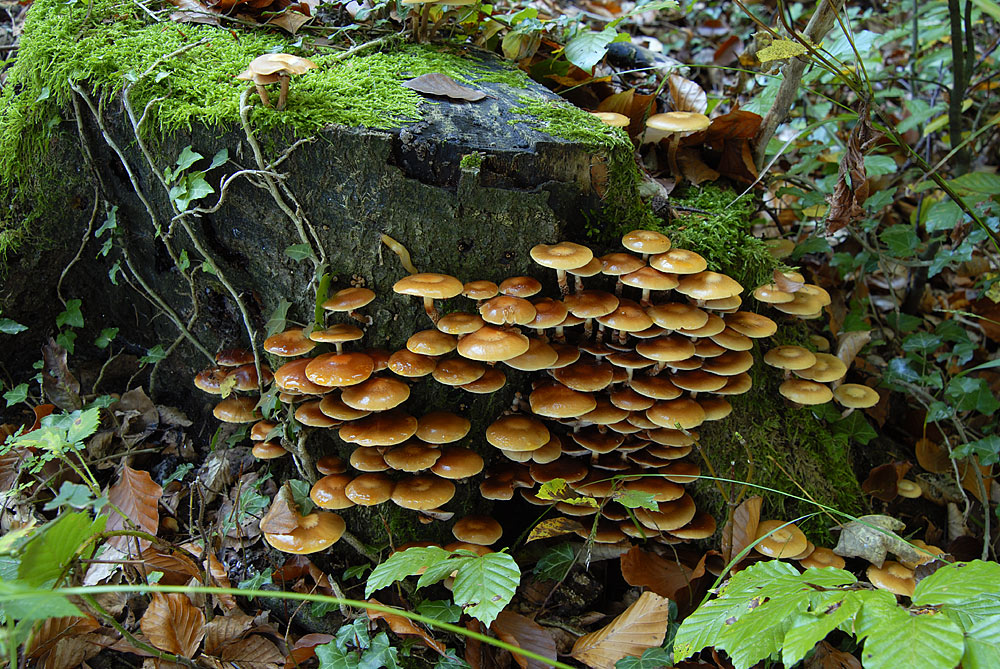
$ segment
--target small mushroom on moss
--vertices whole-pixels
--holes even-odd
[[[245,71],[237,75],[237,79],[253,82],[264,107],[271,107],[265,85],[275,83],[280,83],[280,91],[276,109],[283,110],[286,103],[290,76],[302,74],[308,70],[318,67],[315,63],[308,59],[284,53],[265,54],[254,59]]]

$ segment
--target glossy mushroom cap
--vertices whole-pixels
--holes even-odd
[[[310,69],[318,67],[315,63],[308,59],[284,53],[275,54],[264,54],[254,59],[249,65],[247,70],[236,77],[242,80],[255,80],[253,77],[273,75],[299,75]]]
[[[867,386],[859,384],[846,383],[837,387],[833,392],[834,397],[838,403],[847,408],[857,409],[858,408],[869,408],[875,406],[879,400],[879,395],[875,390]]]
[[[885,561],[880,569],[875,565],[869,565],[866,574],[869,580],[875,587],[889,591],[897,595],[912,597],[916,583],[914,576],[914,571],[895,561]]]
[[[711,120],[703,114],[692,112],[682,112],[675,111],[652,115],[647,119],[646,130],[643,136],[643,143],[655,142],[674,134],[688,134],[706,129],[711,124]]]
[[[476,515],[465,517],[456,522],[452,529],[453,536],[459,541],[483,546],[490,546],[500,539],[503,530],[500,524],[493,518],[489,516]]]
[[[784,521],[778,520],[768,520],[759,522],[756,538],[761,538],[760,542],[756,544],[755,549],[759,552],[770,557],[779,558],[783,557],[790,558],[803,552],[808,544],[806,537],[795,524],[788,524]]]
[[[346,528],[345,522],[339,515],[329,512],[315,512],[299,518],[299,527],[289,533],[264,533],[264,537],[268,544],[280,551],[295,554],[309,554],[324,550],[340,539]]]

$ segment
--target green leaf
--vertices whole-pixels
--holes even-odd
[[[964,217],[964,213],[958,205],[950,199],[934,202],[928,209],[924,222],[925,229],[929,232],[947,231],[951,230],[962,221]]]
[[[972,172],[960,176],[949,181],[949,185],[961,195],[973,195],[977,194],[992,195],[1000,194],[1000,175],[994,173],[982,172]]]
[[[885,243],[892,254],[897,257],[910,257],[917,253],[920,241],[912,225],[898,224],[887,227],[878,237]]]
[[[80,299],[72,299],[67,301],[65,309],[56,318],[56,324],[59,329],[66,325],[73,327],[84,327],[84,320],[80,309],[82,302]]]
[[[512,556],[503,552],[495,552],[486,554],[469,560],[459,568],[453,586],[453,595],[456,604],[463,607],[466,613],[489,626],[500,612],[513,598],[520,579],[520,571]]]
[[[206,171],[213,169],[225,163],[228,159],[228,148],[223,148],[214,155],[209,166]]]
[[[853,617],[861,607],[862,602],[855,592],[843,593],[843,599],[827,607],[800,613],[791,619],[791,624],[782,642],[782,661],[786,667],[791,667],[804,658],[809,651],[832,631]]]
[[[107,214],[104,221],[94,234],[95,238],[100,238],[105,232],[114,231],[117,227],[117,212],[118,208],[115,204]]]
[[[287,322],[287,311],[292,304],[284,298],[280,298],[278,304],[272,312],[266,325],[266,336],[268,337],[284,330]]]
[[[644,508],[653,511],[658,511],[658,506],[654,494],[637,490],[624,490],[613,496],[614,500],[629,509]]]
[[[70,560],[76,557],[76,552],[86,540],[103,530],[108,516],[101,516],[92,522],[88,513],[76,512],[63,514],[39,531],[25,545],[18,574],[20,580],[30,586],[48,586],[55,582],[63,573]]]
[[[160,344],[159,344],[148,350],[146,355],[139,358],[139,362],[142,364],[154,364],[159,362],[166,358],[166,352]]]
[[[177,481],[182,481],[185,477],[195,466],[191,463],[180,463],[172,473],[163,480],[161,486],[164,488],[172,482]]]
[[[533,573],[540,578],[550,580],[559,580],[563,578],[575,562],[577,553],[572,544],[564,543],[552,547],[540,558],[533,569]]]
[[[75,350],[75,341],[77,337],[77,333],[69,330],[58,333],[56,340],[57,345],[65,349],[69,354],[73,354]]]
[[[996,435],[989,435],[989,436],[962,444],[953,450],[953,457],[958,458],[964,458],[974,455],[978,457],[982,466],[990,466],[1000,462],[1000,436]],[[930,420],[929,413],[928,420]]]
[[[470,557],[453,553],[451,558],[428,566],[424,572],[419,577],[417,583],[417,587],[425,587],[433,584],[446,578],[462,564],[470,559]]]
[[[179,255],[178,262],[178,267],[179,271],[183,272],[187,270],[190,266],[190,260],[186,249],[182,249]]]
[[[69,481],[65,481],[61,484],[57,496],[44,505],[43,510],[53,510],[65,506],[78,509],[84,509],[89,507],[96,501],[92,492],[88,486],[74,483]]]
[[[79,442],[93,434],[97,429],[100,422],[99,411],[96,407],[82,411],[75,411],[70,415],[71,421],[67,431],[66,440],[71,443]]]
[[[611,42],[618,36],[618,32],[613,28],[606,28],[600,32],[584,30],[571,39],[565,46],[564,53],[569,62],[586,72],[590,73],[598,62],[603,59]]]
[[[980,619],[965,628],[965,650],[962,660],[962,669],[995,669],[1000,666],[1000,616],[995,616]]]
[[[308,258],[314,254],[309,243],[302,243],[300,244],[290,245],[284,251],[286,255],[296,261],[300,261]]]
[[[116,327],[103,328],[94,341],[94,345],[101,349],[106,349],[116,337],[120,329]]]
[[[182,150],[176,161],[177,170],[184,170],[192,166],[194,163],[203,158],[202,154],[193,151],[190,144],[182,149]]]
[[[47,589],[38,589],[21,582],[1,581],[0,586],[0,605],[7,616],[16,620],[25,620],[30,621],[61,617],[82,615],[79,609],[64,596]]]
[[[461,619],[462,608],[446,600],[425,600],[416,606],[416,611],[422,615],[429,617],[442,622],[455,623]]]
[[[453,554],[439,547],[432,546],[428,547],[416,547],[395,553],[373,570],[366,583],[365,595],[366,599],[373,593],[395,582],[415,574],[424,569],[449,558]]]
[[[333,641],[315,648],[316,657],[319,662],[319,669],[358,669],[359,665],[359,654],[355,651],[348,651],[337,647]]]
[[[659,669],[672,665],[672,659],[666,649],[657,647],[646,649],[640,657],[625,657],[617,661],[615,665],[615,669]]]
[[[3,394],[3,398],[7,401],[7,407],[23,402],[27,399],[29,387],[27,383],[22,383]]]
[[[11,335],[17,334],[28,329],[27,327],[9,318],[3,317],[5,318],[0,318],[0,333]]]
[[[255,590],[261,589],[264,585],[269,585],[273,583],[273,570],[269,567],[249,578],[238,583],[238,589]],[[253,601],[255,596],[247,595],[249,601]]]
[[[359,579],[371,569],[370,565],[364,564],[360,564],[349,567],[343,571],[343,580],[355,579]]]
[[[913,613],[897,608],[894,613],[881,619],[881,624],[873,629],[865,641],[862,658],[865,669],[938,669],[957,666],[964,653],[964,638],[960,627],[943,613],[928,611]]]
[[[915,588],[912,601],[915,606],[930,606],[946,604],[964,604],[982,597],[988,597],[995,600],[1000,598],[1000,563],[976,560],[971,562],[960,562],[946,565],[920,581]],[[995,612],[988,615],[1000,615],[1000,608]]]
[[[946,398],[951,401],[956,411],[976,411],[988,416],[1000,409],[1000,403],[994,395],[986,379],[966,376],[953,378],[945,389]]]
[[[310,496],[311,485],[305,481],[297,479],[290,479],[287,482],[292,493],[293,500],[298,507],[301,515],[308,515],[316,506]]]
[[[877,433],[866,418],[864,413],[855,411],[851,414],[836,421],[832,426],[832,432],[836,435],[843,435],[853,440],[862,445],[866,445],[873,439],[878,436]]]
[[[868,177],[877,177],[895,173],[898,167],[894,159],[889,156],[879,155],[869,155],[864,157],[864,164]]]
[[[358,665],[358,669],[398,669],[399,666],[397,662],[398,650],[391,646],[388,636],[385,632],[381,632],[372,639],[369,647],[362,655]]]

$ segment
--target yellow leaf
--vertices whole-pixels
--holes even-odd
[[[564,517],[547,519],[537,524],[532,530],[527,538],[527,542],[553,537],[575,532],[578,529],[583,529],[583,525],[577,521]]]
[[[772,41],[770,45],[756,52],[756,56],[761,63],[792,58],[805,54],[809,51],[798,42],[790,40],[779,39]]]

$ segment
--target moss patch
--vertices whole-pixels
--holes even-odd
[[[818,502],[855,515],[865,513],[865,499],[851,465],[850,450],[852,445],[846,436],[834,433],[807,408],[793,409],[786,407],[777,390],[781,378],[763,365],[758,355],[754,368],[754,387],[748,394],[729,398],[734,412],[722,422],[704,424],[699,430],[704,457],[710,460],[718,477],[744,481],[778,491],[770,492],[755,488],[747,489],[746,496],[759,495],[765,499],[761,518],[781,518],[789,520],[820,511],[813,504],[787,497],[780,492],[806,498],[804,490]],[[697,488],[715,516],[723,520],[726,515],[725,503],[712,481],[699,481]],[[834,524],[829,516],[821,515],[805,523],[804,528],[814,541],[828,543],[832,538],[827,529]],[[703,465],[703,474],[710,474]],[[729,491],[730,484],[722,484]]]

